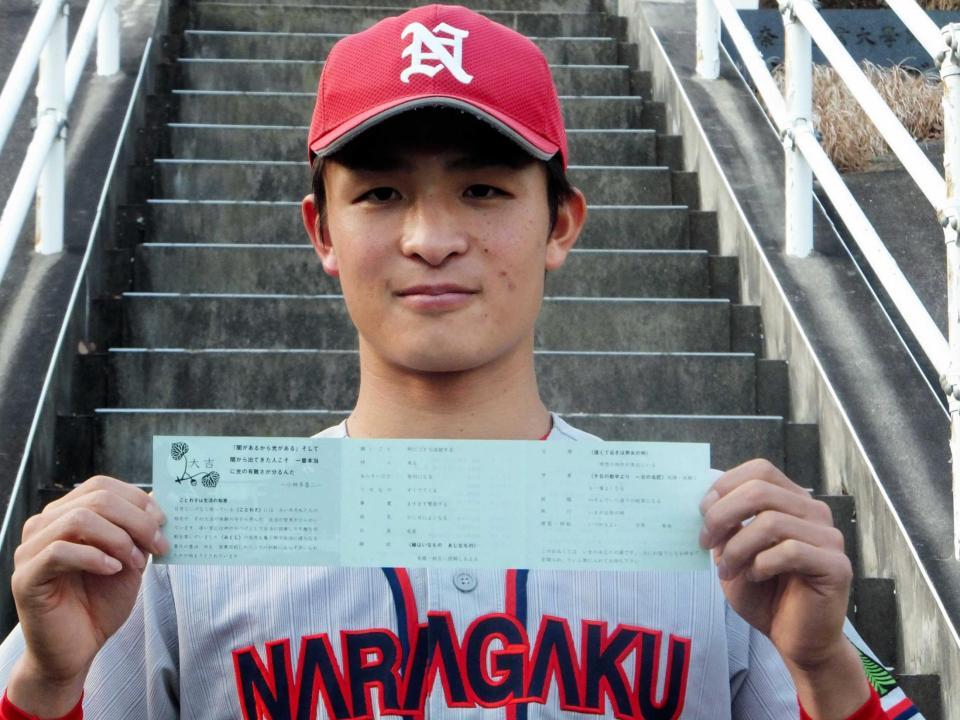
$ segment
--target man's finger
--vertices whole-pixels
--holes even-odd
[[[817,547],[792,539],[783,542],[757,555],[746,570],[746,577],[753,582],[762,582],[783,574],[791,573],[825,581],[834,584],[852,581],[852,568],[849,559],[844,553]]]
[[[131,484],[109,476],[98,475],[90,478],[63,497],[48,504],[45,509],[56,509],[61,506],[72,504],[78,497],[99,491],[106,491],[123,498],[132,504],[143,510],[159,512],[159,507],[156,503],[145,491]]]
[[[774,511],[795,516],[825,525],[832,525],[832,515],[827,505],[811,498],[808,493],[798,494],[778,484],[772,484],[760,479],[750,479],[734,488],[711,505],[704,514],[701,544],[705,547],[712,547],[742,529],[745,523],[763,512]]]
[[[60,518],[80,508],[90,510],[125,530],[136,542],[139,546],[150,552],[161,554],[170,547],[165,543],[160,527],[165,518],[153,500],[144,507],[131,502],[111,489],[96,489],[78,495],[69,503],[59,503],[54,506],[48,506],[33,525],[24,532],[23,545],[32,545],[33,538],[44,533],[46,527],[57,522]]]
[[[74,507],[59,517],[40,532],[16,549],[14,562],[18,566],[30,563],[33,559],[44,556],[49,547],[65,541],[70,544],[89,545],[116,559],[124,565],[142,569],[146,564],[146,558],[136,542],[126,530],[86,507]]]
[[[37,556],[14,572],[11,581],[15,597],[30,596],[29,588],[36,588],[67,573],[74,572],[87,572],[98,575],[114,575],[124,567],[120,561],[96,547],[62,540],[57,540],[48,546]]]
[[[809,496],[808,492],[792,481],[774,465],[767,460],[759,459],[754,459],[740,465],[726,472],[715,481],[701,503],[701,513],[705,513],[713,503],[742,485],[753,480],[760,480],[781,488],[789,492],[802,496]]]
[[[752,564],[756,556],[783,542],[790,540],[797,541],[811,546],[843,553],[843,534],[835,528],[787,514],[774,511],[768,511],[759,514],[754,521],[734,534],[721,550],[716,551],[718,568],[721,579],[730,579]]]

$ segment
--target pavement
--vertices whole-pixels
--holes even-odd
[[[943,232],[936,218],[936,212],[898,160],[893,156],[877,160],[864,172],[848,173],[843,178],[923,303],[942,332],[947,333],[946,257]],[[939,173],[943,173],[943,141],[932,141],[920,145]]]

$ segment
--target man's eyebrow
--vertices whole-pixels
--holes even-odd
[[[370,155],[346,159],[342,163],[350,170],[361,172],[386,172],[399,170],[402,171],[411,172],[413,168],[412,164],[398,156],[382,155]]]
[[[455,158],[445,164],[448,170],[475,170],[495,167],[510,168],[515,167],[515,164],[509,162],[504,158],[493,155],[470,155],[461,157]]]

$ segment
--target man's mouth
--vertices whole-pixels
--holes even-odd
[[[411,286],[400,291],[396,294],[402,297],[418,295],[429,296],[440,296],[448,294],[476,294],[475,290],[456,284],[445,283],[443,284],[427,284]]]
[[[450,283],[410,285],[395,294],[407,305],[419,310],[438,311],[455,309],[469,302],[479,291],[466,286]]]

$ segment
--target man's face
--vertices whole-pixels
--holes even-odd
[[[583,222],[582,196],[576,193],[573,212],[564,204],[551,231],[544,164],[535,161],[515,168],[461,150],[400,150],[354,167],[329,159],[324,166],[326,210],[323,222],[317,223],[311,195],[304,202],[304,222],[320,229],[311,234],[326,271],[340,278],[347,308],[359,332],[361,352],[395,367],[422,372],[450,372],[472,370],[533,350],[533,328],[541,305],[545,270],[560,268]]]

